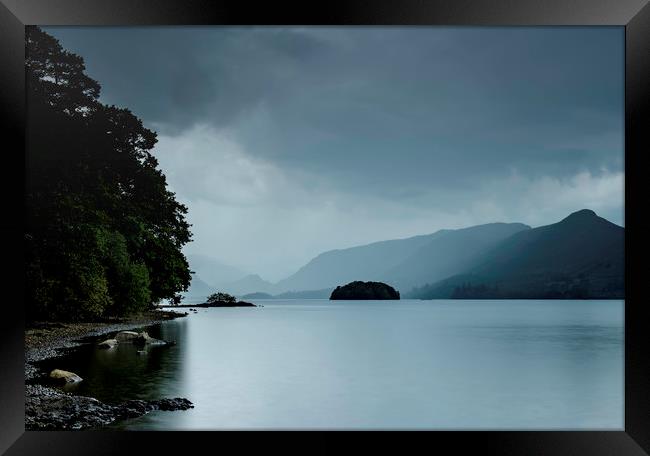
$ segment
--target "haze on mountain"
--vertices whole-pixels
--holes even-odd
[[[249,274],[236,267],[224,263],[210,256],[201,254],[192,253],[186,255],[192,271],[194,272],[191,287],[200,286],[200,282],[207,284],[211,287],[218,287],[223,285],[240,279]]]
[[[219,289],[239,296],[255,293],[264,293],[263,297],[281,299],[326,297],[335,286],[357,280],[386,282],[403,292],[405,297],[426,299],[458,297],[497,298],[528,297],[604,297],[620,298],[624,296],[624,229],[586,209],[574,213],[557,223],[535,228],[519,223],[493,223],[453,230],[444,229],[431,234],[402,239],[389,240],[343,249],[328,251],[317,256],[289,277],[274,284],[253,273],[229,282],[219,281],[208,284],[196,275],[187,295],[197,296]],[[222,263],[198,257],[202,274],[208,277],[226,270],[234,274],[235,268],[224,268]],[[215,270],[209,271],[209,265],[218,265]]]
[[[357,280],[387,282],[401,290],[408,290],[417,285],[434,282],[461,272],[486,250],[507,237],[519,231],[530,229],[527,225],[516,223],[493,223],[455,230],[441,230],[431,234],[402,239],[379,242],[347,249],[328,251],[316,257],[294,274],[277,284],[277,288],[285,290],[301,290],[324,289]]]
[[[288,297],[327,295],[336,286],[356,280],[371,281],[384,281],[404,290],[409,290],[415,286],[433,282],[461,272],[479,255],[499,241],[519,231],[530,229],[527,225],[516,223],[493,223],[455,230],[443,229],[431,234],[415,236],[410,238],[382,241],[350,248],[323,252],[289,277],[274,284],[263,279],[258,274],[251,274],[233,281],[228,281],[213,279],[211,285],[238,296],[258,292],[273,294]],[[217,276],[224,270],[223,264],[217,261],[209,262],[203,257],[197,257],[201,261],[195,264],[193,255],[189,260],[193,270],[200,270],[201,278]],[[197,291],[193,285],[187,295],[195,295]],[[218,266],[213,272],[208,269],[211,263]]]
[[[275,295],[269,294],[271,293],[257,292],[251,293],[241,296],[242,299],[328,299],[333,291],[333,288],[325,288],[327,289],[315,290],[293,291],[284,292]]]
[[[240,279],[223,285],[222,287],[226,292],[237,296],[241,296],[247,293],[255,292],[270,293],[276,292],[277,288],[274,284],[263,279],[257,274],[250,274]]]
[[[439,280],[464,271],[489,249],[499,242],[518,232],[530,230],[530,226],[519,223],[493,223],[455,230],[446,230],[434,239],[416,251],[403,261],[389,269],[381,275],[382,279],[391,283],[403,290],[409,290],[416,286]]]
[[[256,292],[275,292],[276,288],[274,284],[263,279],[257,274],[248,273],[238,268],[206,255],[198,254],[188,254],[187,257],[193,274],[189,289],[183,295],[187,298],[195,301],[207,296],[212,293],[218,291],[222,291],[239,296],[248,293],[252,290]]]
[[[190,298],[194,301],[199,301],[213,293],[215,291],[215,287],[207,283],[195,274],[193,274],[190,283],[189,290],[181,294],[185,299]]]

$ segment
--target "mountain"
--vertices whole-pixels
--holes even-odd
[[[186,254],[190,266],[190,270],[195,271],[197,275],[201,277],[204,281],[212,287],[217,288],[224,284],[232,282],[240,279],[247,275],[247,273],[233,266],[225,264],[214,258],[205,255],[197,254]]]
[[[333,288],[324,288],[326,289],[315,290],[295,291],[291,291],[278,294],[273,297],[276,299],[327,299],[331,294]]]
[[[208,296],[215,291],[214,288],[204,281],[198,276],[195,274],[193,274],[191,280],[190,285],[187,292],[182,293],[182,296],[184,296],[184,303],[193,302],[204,302],[207,297]]]
[[[241,299],[271,299],[275,298],[270,294],[268,293],[258,292],[255,292],[247,294],[241,296]]]
[[[485,252],[474,264],[462,273],[414,290],[409,296],[423,299],[456,297],[461,298],[504,298],[624,298],[624,229],[596,215],[593,211],[586,209],[574,213],[557,223],[516,233]]]
[[[213,287],[204,281],[198,276],[194,274],[191,279],[190,286],[187,293],[194,295],[200,295],[205,294],[205,297],[213,291]]]
[[[515,223],[495,223],[455,230],[441,230],[431,234],[402,239],[384,241],[346,249],[328,251],[313,259],[293,275],[277,284],[277,290],[303,290],[333,288],[340,284],[357,280],[387,282],[402,290],[408,290],[415,286],[433,282],[458,273],[467,268],[480,255],[500,241],[519,231],[531,229],[526,225]]]
[[[360,246],[344,249],[327,251],[317,256],[291,276],[279,282],[276,287],[281,290],[303,290],[333,288],[342,283],[346,283],[355,280],[365,280],[378,279],[388,268],[400,263],[432,240],[443,235],[446,230],[442,230],[432,234],[417,236],[405,239],[382,241]]]
[[[221,285],[219,289],[224,292],[238,296],[254,292],[271,293],[276,289],[275,285],[263,279],[258,274],[250,274],[238,280]]]
[[[461,273],[474,264],[478,258],[499,242],[519,232],[530,230],[529,226],[519,223],[492,223],[455,230],[450,230],[426,244],[400,263],[389,269],[382,275],[382,279],[402,290],[409,290],[416,286],[435,282],[450,276]]]
[[[327,289],[316,290],[292,291],[281,293],[276,295],[272,295],[268,293],[258,292],[251,293],[241,296],[242,299],[326,299],[330,297],[333,288],[325,288]]]

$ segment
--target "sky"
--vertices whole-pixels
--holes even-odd
[[[491,222],[524,222],[534,227],[557,222],[572,212],[587,207],[616,224],[624,225],[624,28],[618,27],[46,27],[65,48],[84,57],[88,75],[100,82],[102,102],[128,108],[159,135],[153,152],[178,199],[188,206],[194,239],[183,251],[205,255],[273,281],[285,278],[322,251]]]

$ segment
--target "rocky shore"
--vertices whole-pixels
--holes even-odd
[[[25,430],[78,430],[101,427],[117,420],[139,417],[154,410],[184,410],[194,407],[188,399],[183,398],[163,399],[147,401],[139,400],[130,400],[117,405],[111,405],[103,403],[92,397],[78,396],[41,385],[33,384],[27,384],[26,389],[25,420]]]
[[[118,420],[138,417],[155,410],[185,410],[194,406],[185,398],[162,399],[148,401],[132,400],[116,405],[105,404],[94,398],[70,394],[44,385],[33,383],[40,377],[47,375],[34,365],[36,362],[63,355],[65,351],[81,345],[80,339],[114,333],[151,325],[167,320],[186,316],[188,313],[170,312],[157,310],[126,319],[111,320],[95,323],[34,323],[25,332],[25,430],[74,430],[100,427]]]

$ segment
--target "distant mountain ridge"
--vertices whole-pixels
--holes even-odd
[[[273,293],[277,287],[273,284],[263,279],[258,274],[250,274],[238,280],[225,284],[221,287],[224,291],[237,296],[243,295],[252,291],[266,293]]]
[[[535,228],[519,223],[493,223],[458,229],[446,229],[430,234],[401,239],[381,241],[350,248],[327,251],[315,257],[291,276],[274,284],[255,274],[242,275],[238,279],[215,284],[202,281],[208,262],[202,261],[201,277],[195,274],[191,288],[192,292],[222,291],[241,296],[256,292],[269,295],[276,299],[307,298],[325,298],[337,286],[354,281],[375,281],[387,283],[396,288],[404,297],[429,299],[435,298],[580,297],[606,297],[619,298],[624,296],[623,276],[624,266],[624,229],[596,215],[593,211],[586,209],[574,213],[557,223]],[[226,267],[227,273],[240,273],[235,269]],[[224,269],[219,267],[213,272],[218,275]]]
[[[279,282],[276,286],[279,290],[302,290],[331,288],[356,280],[385,282],[401,290],[408,290],[417,285],[436,281],[460,272],[466,267],[479,255],[500,241],[522,230],[530,230],[529,226],[519,223],[493,223],[461,229],[444,229],[431,234],[402,239],[383,241],[351,248],[324,252],[313,259],[290,277]]]
[[[316,290],[290,291],[274,295],[262,292],[257,292],[251,293],[241,296],[242,299],[325,299],[329,298],[333,289],[331,288],[325,288],[327,289]]]
[[[206,296],[212,292],[213,287],[208,284],[195,274],[194,274],[191,279],[190,285],[190,289],[193,290],[194,294],[206,294]]]
[[[201,277],[201,279],[211,287],[217,287],[240,279],[249,274],[236,267],[229,265],[209,256],[200,254],[187,254],[187,258],[190,265],[190,269],[196,273],[195,275]]]
[[[398,264],[403,261],[433,239],[441,236],[448,230],[442,230],[432,234],[416,236],[404,239],[382,241],[355,247],[324,252],[313,259],[291,276],[277,283],[278,289],[289,291],[294,290],[301,290],[333,288],[342,283],[346,283],[356,279],[361,280],[378,279],[388,267]]]
[[[592,210],[584,209],[573,213],[557,223],[517,233],[499,243],[483,254],[475,264],[464,272],[424,286],[409,293],[408,297],[425,299],[442,298],[502,298],[506,297],[531,298],[624,298],[624,229],[596,215]]]
[[[400,263],[387,271],[382,275],[383,279],[403,290],[407,291],[418,285],[443,279],[452,275],[461,273],[474,264],[479,257],[499,242],[517,233],[531,229],[528,225],[517,223],[492,223],[454,230],[447,230],[440,236],[432,240]]]
[[[250,274],[232,282],[214,286],[203,281],[199,276],[195,274],[192,279],[189,289],[183,296],[194,301],[202,297],[205,298],[210,294],[219,291],[239,296],[251,294],[250,290],[256,290],[257,293],[268,294],[274,290],[274,285],[264,280],[257,274]]]

